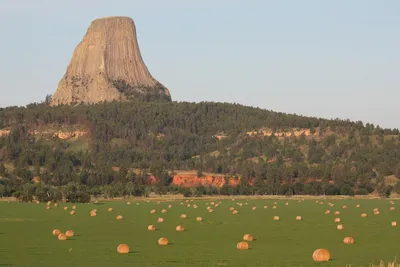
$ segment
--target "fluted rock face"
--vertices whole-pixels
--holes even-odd
[[[108,17],[94,20],[91,24],[80,44],[76,47],[66,72],[59,84],[57,90],[52,98],[51,105],[69,104],[78,104],[83,103],[88,104],[97,103],[102,101],[123,100],[134,98],[171,100],[169,90],[152,77],[142,59],[137,41],[135,25],[132,19],[127,17]]]

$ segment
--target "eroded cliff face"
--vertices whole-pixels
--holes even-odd
[[[97,19],[92,22],[83,39],[75,49],[71,60],[64,76],[60,82],[56,91],[52,98],[51,105],[70,104],[91,104],[104,101],[121,100],[140,97],[155,99],[171,100],[169,90],[164,86],[152,77],[142,59],[137,41],[135,24],[131,18],[125,17],[108,17]]]

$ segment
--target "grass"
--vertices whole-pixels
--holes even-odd
[[[316,204],[314,200],[306,200],[302,203],[289,200],[277,200],[277,209],[272,209],[274,200],[249,200],[248,205],[238,206],[236,202],[246,203],[244,199],[235,201],[224,199],[219,207],[213,208],[216,212],[208,213],[206,203],[218,200],[196,200],[190,204],[197,203],[198,209],[186,208],[186,202],[181,206],[181,200],[157,203],[142,201],[128,205],[124,202],[108,202],[93,204],[77,204],[76,215],[70,215],[68,211],[63,210],[64,204],[46,211],[45,204],[13,203],[0,202],[0,266],[56,266],[60,267],[67,266],[139,266],[143,267],[158,266],[229,266],[234,267],[255,266],[364,266],[379,265],[381,260],[389,263],[400,256],[400,252],[396,246],[400,236],[400,227],[391,227],[391,222],[399,219],[398,210],[389,211],[389,200],[325,200],[323,205]],[[312,258],[313,250],[324,247],[331,252],[332,261],[324,263],[313,263]],[[71,229],[75,232],[76,236],[66,241],[60,241],[51,234],[55,227],[64,231]],[[256,240],[249,242],[251,248],[246,251],[236,251],[236,245],[246,233],[252,234]],[[116,247],[122,243],[128,244],[132,252],[126,255],[116,254]],[[336,230],[333,212],[339,210],[344,230]],[[157,245],[157,240],[161,237],[167,237],[170,245],[163,247]],[[352,245],[342,244],[345,236],[354,236],[356,243]],[[175,227],[180,224],[186,228],[184,232],[176,232]],[[232,205],[240,212],[236,215],[232,215],[229,209]],[[96,217],[90,217],[89,212],[96,207],[98,211]],[[156,225],[157,231],[146,231],[149,224]],[[376,207],[380,209],[380,215],[374,216],[372,211]],[[164,217],[164,223],[157,223],[157,217]],[[303,216],[303,221],[295,221],[296,215]],[[361,212],[369,213],[367,218],[361,218]],[[124,220],[116,221],[116,215],[122,215]],[[202,216],[203,222],[196,222],[196,216]],[[182,212],[188,215],[187,219],[180,219]],[[323,214],[326,209],[330,209],[332,213],[328,215]],[[158,213],[150,214],[150,209],[156,209]],[[328,202],[336,204],[333,208],[328,207]],[[272,219],[276,215],[280,217],[279,222]],[[163,207],[169,211],[161,215]],[[251,210],[252,205],[258,206],[255,211]],[[110,207],[114,208],[112,212],[106,211]],[[347,205],[348,209],[342,209],[342,205]],[[361,208],[356,208],[356,204],[361,204]],[[172,203],[172,209],[166,208]],[[268,209],[264,209],[263,205],[268,205]]]

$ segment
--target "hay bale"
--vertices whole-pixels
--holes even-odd
[[[58,240],[64,241],[67,240],[67,236],[65,234],[61,233],[58,235]]]
[[[59,229],[54,229],[52,233],[54,236],[57,236],[62,233],[61,232]]]
[[[240,250],[248,250],[249,246],[247,242],[243,241],[242,241],[238,243],[237,244],[237,249]]]
[[[389,207],[391,208],[388,210],[393,211],[395,210],[395,207]]]
[[[274,215],[273,220],[277,220],[276,221],[280,220],[279,216],[275,216]]]
[[[50,209],[50,206],[46,206],[46,209]]]
[[[328,250],[324,249],[319,249],[315,250],[312,256],[313,260],[316,262],[326,262],[330,260],[330,254]]]
[[[236,215],[234,214],[238,214],[238,211],[237,210],[233,210],[232,213],[232,214]]]
[[[194,209],[197,209],[198,207],[195,203],[193,206]]]
[[[187,207],[190,208],[191,206],[191,204],[187,204]]]
[[[361,216],[363,218],[367,217],[367,214],[366,213],[362,213]]]
[[[243,240],[246,241],[253,241],[254,238],[253,237],[251,234],[246,234],[243,236]]]
[[[335,215],[340,215],[340,212],[339,211],[335,211],[334,214]]]
[[[218,207],[219,205],[220,204],[215,204],[214,207]]]
[[[47,206],[51,205],[51,201],[48,201],[46,204]]]
[[[325,204],[323,202],[319,202],[320,206],[321,205]]]
[[[345,244],[354,244],[354,238],[352,237],[345,237],[343,241]]]
[[[375,212],[380,210],[378,208],[374,208],[373,211]]]
[[[397,222],[395,221],[394,221],[390,224],[393,226],[397,226]]]
[[[272,209],[276,209],[276,206],[273,206]]]
[[[381,213],[379,211],[375,211],[374,214],[375,215],[379,215]]]
[[[163,218],[158,218],[157,221],[159,223],[163,223],[164,219],[163,221]]]
[[[150,225],[147,227],[148,231],[155,231],[156,229],[154,225]]]
[[[185,214],[181,214],[180,217],[182,219],[186,219],[187,217],[187,215]]]
[[[287,202],[286,201],[285,206],[288,206],[290,204]]]
[[[76,209],[76,205],[73,205],[72,208],[74,211]]]
[[[326,210],[325,213],[326,214],[330,214],[332,212],[330,210]]]
[[[229,210],[232,211],[236,209],[232,207],[231,206]]]
[[[97,216],[97,213],[95,212],[90,212],[90,216],[93,217]]]
[[[71,210],[70,213],[70,215],[74,215],[75,214],[75,210]]]
[[[296,220],[299,221],[303,220],[302,219],[302,217],[300,216],[296,216]]]
[[[213,205],[216,203],[212,202],[209,204]]]
[[[345,206],[342,206],[343,209],[347,209],[348,207],[344,205]]]
[[[360,208],[360,204],[358,204],[357,203],[356,208]]]
[[[184,227],[182,225],[178,225],[176,228],[176,231],[180,232],[184,231]]]
[[[66,206],[62,209],[67,210],[68,210],[68,207]]]
[[[162,213],[166,213],[168,211],[166,209],[162,209],[161,212]]]
[[[108,212],[112,212],[114,210],[112,208],[108,208]]]
[[[337,230],[343,230],[344,228],[345,227],[341,224],[340,224],[338,225],[337,226]]]
[[[153,209],[149,212],[152,214],[156,213],[156,211],[157,210]]]
[[[54,207],[58,207],[58,203],[56,203],[55,202]]]
[[[130,205],[131,203],[132,202],[127,202],[127,205]]]
[[[168,208],[172,208],[172,207],[171,203],[169,206],[168,204]]]
[[[162,246],[164,246],[168,245],[168,239],[164,237],[163,237],[159,239],[158,240],[158,244]]]
[[[202,222],[202,217],[197,217],[196,220],[198,222]]]
[[[128,254],[130,249],[129,250],[129,246],[125,244],[122,244],[118,245],[117,249],[117,253],[122,254]]]
[[[213,209],[209,209],[208,212],[211,213],[215,211]]]
[[[72,230],[67,230],[65,234],[67,237],[73,237],[74,235],[74,231]]]
[[[335,218],[334,222],[336,223],[340,223],[341,219],[339,218]]]
[[[267,209],[269,207],[265,205],[264,208],[265,209]]]
[[[118,220],[122,220],[123,218],[123,216],[119,215],[115,218]]]
[[[257,209],[256,205],[255,207],[254,205],[252,208],[253,211]]]

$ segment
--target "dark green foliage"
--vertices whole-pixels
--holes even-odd
[[[63,198],[75,202],[86,201],[89,193],[96,196],[103,195],[108,198],[130,195],[164,194],[168,192],[179,192],[189,196],[204,194],[219,194],[228,195],[243,194],[324,195],[347,195],[371,193],[379,186],[381,195],[387,195],[387,190],[380,181],[373,182],[377,176],[395,175],[400,176],[400,140],[398,130],[382,129],[377,126],[344,120],[328,120],[274,112],[235,104],[203,102],[199,103],[152,101],[135,101],[104,103],[95,105],[71,107],[67,106],[49,107],[44,104],[32,104],[27,107],[11,107],[0,110],[1,125],[11,130],[10,134],[0,139],[0,177],[4,177],[0,182],[4,187],[3,196],[14,194],[22,199],[29,199],[30,194],[43,199],[56,199]],[[176,188],[172,184],[172,174],[167,173],[171,170],[197,170],[199,177],[210,172],[230,177],[235,176],[242,177],[238,187],[201,187],[190,190]],[[88,149],[72,149],[71,142],[48,136],[33,134],[33,130],[50,128],[59,129],[68,127],[88,130]],[[46,188],[41,191],[24,189],[23,184],[31,184],[33,175],[39,175]],[[293,132],[299,129],[308,129],[316,134],[312,136],[283,137],[282,132]],[[266,127],[275,131],[271,136],[264,136],[261,132],[254,136],[247,135],[246,132],[262,129]],[[75,183],[75,188],[68,193],[61,190],[56,194],[52,188],[61,188]],[[122,81],[116,81],[114,85],[124,91],[132,89]],[[15,168],[6,170],[5,162]],[[112,171],[115,166],[121,167],[119,171]],[[151,175],[158,178],[150,183]],[[220,141],[215,135],[225,136]]]

